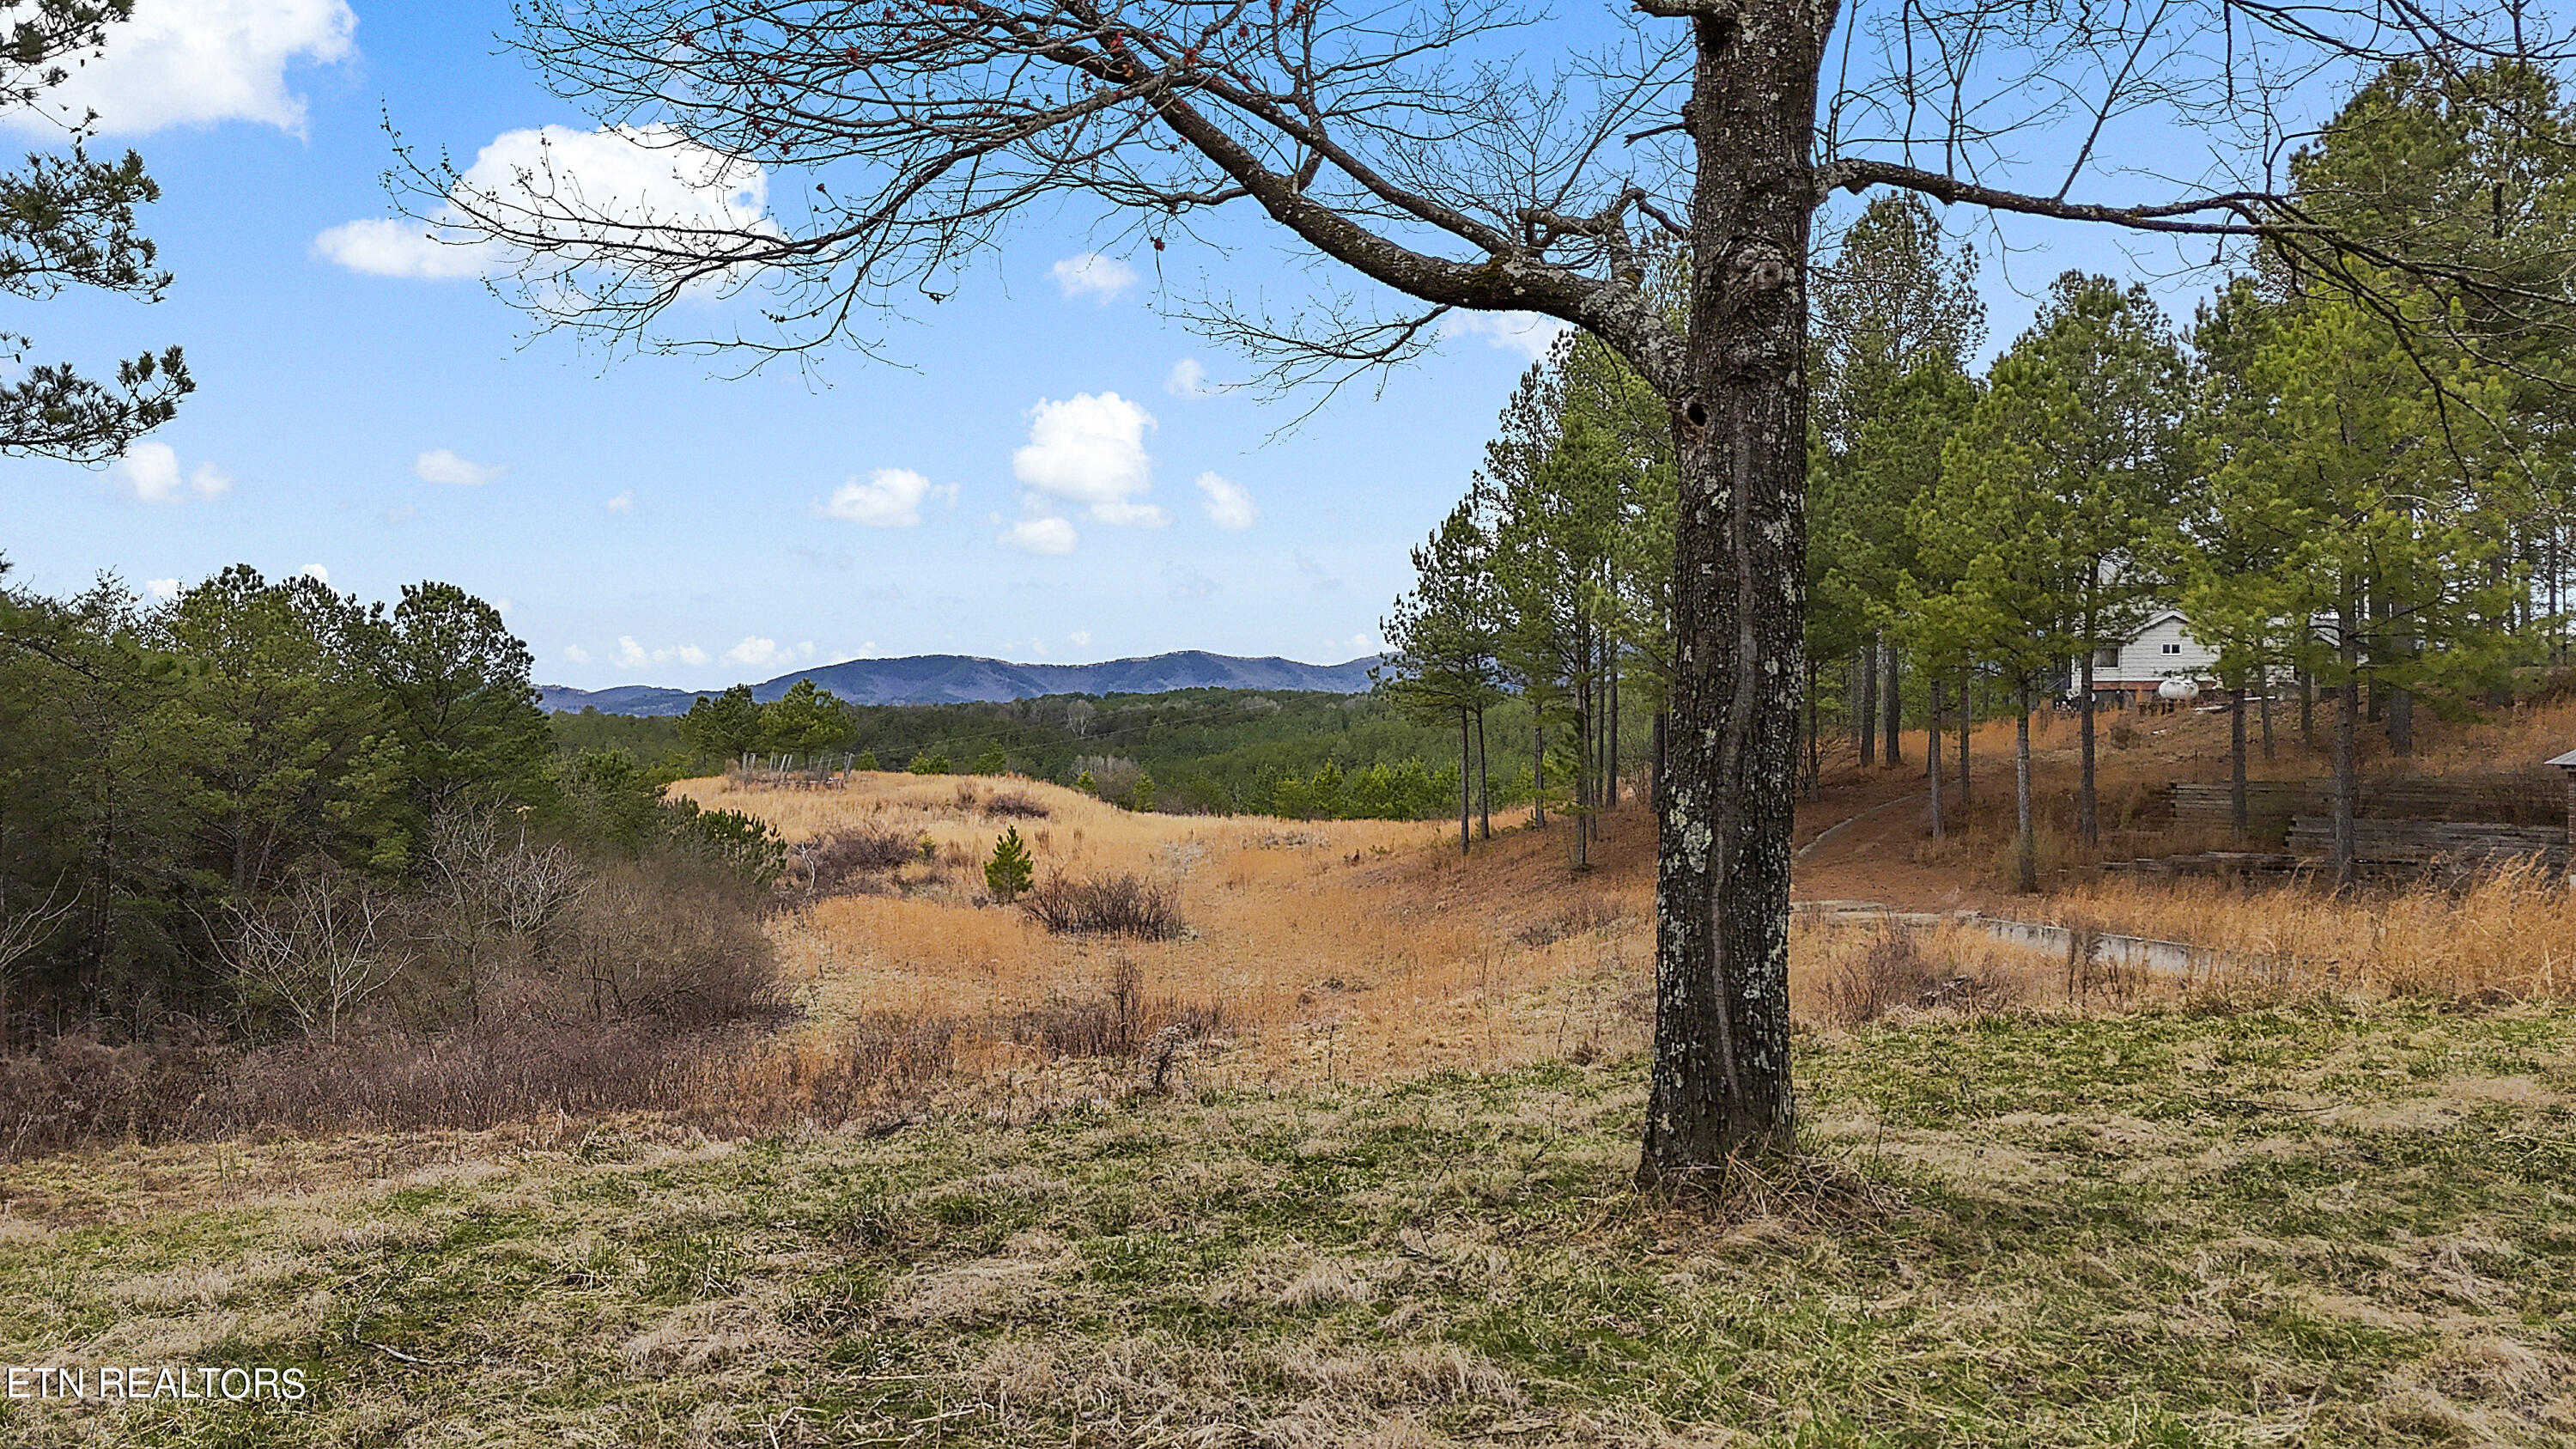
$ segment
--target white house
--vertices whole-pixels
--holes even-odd
[[[2174,677],[2208,684],[2216,679],[2217,651],[2201,644],[2188,633],[2182,613],[2173,609],[2154,613],[2127,643],[2096,650],[2093,667],[2096,703],[2139,703],[2151,698],[2164,680]],[[2070,692],[2080,678],[2078,671],[2070,670]]]

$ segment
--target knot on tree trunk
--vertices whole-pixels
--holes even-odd
[[[1775,244],[1758,238],[1738,239],[1731,250],[1725,267],[1729,291],[1760,295],[1779,291],[1790,284],[1795,274],[1794,265],[1786,252]]]

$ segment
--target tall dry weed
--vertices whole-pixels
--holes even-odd
[[[2565,999],[2576,980],[2576,899],[2565,880],[2534,862],[2456,880],[2378,887],[2341,898],[2306,883],[2241,885],[2201,879],[2143,881],[2111,878],[2073,888],[2026,913],[2052,922],[2091,921],[2106,929],[2205,947],[2219,956],[2215,970],[2235,980],[2380,995],[2431,996],[2470,1002]]]

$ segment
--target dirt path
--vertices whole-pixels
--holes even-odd
[[[1924,782],[1919,763],[1828,781],[1822,801],[1800,805],[1797,836],[1802,851],[1793,869],[1793,899],[1853,899],[1875,901],[1903,910],[1987,909],[1992,893],[1976,881],[1978,861],[1971,859],[1927,862],[1917,859],[1927,831],[1923,801]]]

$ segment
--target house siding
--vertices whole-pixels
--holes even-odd
[[[2206,682],[2214,679],[2218,654],[2190,636],[2182,615],[2170,612],[2154,617],[2137,635],[2120,647],[2118,661],[2109,665],[2097,659],[2093,672],[2096,691],[2149,692],[2170,677]]]

